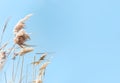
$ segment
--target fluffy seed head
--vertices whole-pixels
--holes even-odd
[[[19,45],[25,44],[24,43],[25,41],[31,38],[30,37],[22,28],[16,35],[14,39],[14,42]]]
[[[44,60],[47,55],[47,53],[43,53],[45,54],[42,54],[39,60]]]
[[[25,47],[20,49],[22,50],[19,52],[19,55],[21,56],[34,50],[33,49],[32,47]]]
[[[0,60],[3,59],[7,58],[6,57],[6,52],[2,51],[0,53]]]
[[[1,51],[0,54],[0,70],[3,68],[6,61],[6,53],[3,51]]]
[[[46,62],[43,64],[42,65],[40,68],[40,70],[42,70],[46,69],[47,65],[51,62]]]
[[[43,83],[42,80],[34,80],[33,83]]]
[[[24,28],[25,24],[25,21],[29,19],[32,15],[33,14],[29,14],[27,15],[16,24],[13,31],[15,35],[16,34],[20,31],[20,30]]]

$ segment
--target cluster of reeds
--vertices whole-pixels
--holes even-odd
[[[4,71],[4,76],[1,77],[5,79],[4,82],[7,83],[43,83],[45,72],[47,66],[50,62],[50,58],[48,58],[46,57],[48,53],[44,52],[46,53],[34,53],[35,55],[30,57],[34,58],[33,59],[33,61],[27,63],[27,65],[24,63],[26,62],[28,58],[25,57],[26,54],[31,52],[35,50],[34,49],[31,45],[27,44],[27,41],[31,39],[30,36],[30,34],[26,32],[25,27],[24,29],[25,25],[25,22],[33,15],[31,14],[30,14],[26,16],[20,20],[18,22],[13,29],[13,33],[14,37],[13,39],[12,37],[13,41],[12,43],[13,45],[9,47],[6,47],[12,42],[8,41],[4,42],[2,41],[4,34],[5,31],[8,23],[9,21],[9,19],[6,21],[4,26],[2,30],[1,30],[0,47],[0,72],[3,72],[4,67],[7,63],[8,62],[6,61],[11,59],[13,63],[9,65],[13,65],[8,69],[12,69],[10,71],[6,69],[8,71],[11,73],[12,73],[11,78],[11,79],[7,76],[7,72]],[[31,65],[33,67],[27,67]],[[39,58],[38,60],[36,59]],[[25,71],[26,69],[26,73]]]

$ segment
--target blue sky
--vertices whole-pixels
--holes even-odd
[[[6,18],[10,16],[11,16],[11,18],[7,32],[11,32],[14,26],[20,18],[21,18],[30,13],[33,13],[33,16],[27,22],[26,30],[32,33],[31,38],[32,38],[31,43],[35,45],[37,45],[37,47],[35,47],[37,53],[38,51],[42,52],[46,51],[51,52],[55,52],[55,56],[52,60],[52,63],[48,66],[44,83],[120,83],[120,48],[120,10],[119,12],[120,6],[120,1],[118,0],[15,0],[1,0],[0,3],[0,24],[3,25]],[[5,37],[9,37],[8,33]]]

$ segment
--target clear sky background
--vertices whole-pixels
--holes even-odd
[[[12,29],[19,19],[30,13],[33,13],[33,16],[27,22],[26,29],[27,31],[32,33],[31,38],[32,44],[37,45],[36,50],[37,53],[38,51],[42,52],[46,51],[51,52],[55,52],[54,57],[51,62],[53,62],[48,66],[47,70],[44,83],[120,83],[120,1],[118,0],[0,0],[0,24],[3,25],[5,20],[10,16],[12,17],[9,24],[9,29],[6,33],[12,33]],[[6,34],[6,38],[10,35]]]

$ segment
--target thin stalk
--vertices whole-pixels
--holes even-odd
[[[20,59],[20,55],[17,63],[15,75],[14,80],[15,81],[18,70]]]
[[[21,70],[19,83],[22,83],[22,74],[23,76],[22,72],[23,74],[23,70],[24,60],[24,56],[22,56],[22,61]]]
[[[16,44],[14,44],[10,50],[8,54],[8,57],[14,48]]]
[[[7,81],[6,72],[4,72],[5,79],[5,83],[7,83]]]
[[[7,26],[10,19],[10,16],[6,21],[3,27],[3,29],[1,33],[0,41],[0,45],[1,45],[4,34],[5,31]]]
[[[12,75],[12,80],[14,83],[14,61],[13,59],[13,64]]]
[[[4,49],[8,44],[8,40],[7,42],[3,44],[0,48],[1,51],[3,49],[4,51]]]
[[[34,69],[35,66],[33,64],[33,79],[34,81],[34,76],[35,70],[34,72],[35,67]],[[33,62],[35,62],[35,57],[36,59],[35,55],[34,58]]]
[[[35,69],[35,79],[36,77],[36,73],[37,71],[35,67]]]
[[[26,83],[27,83],[28,77],[28,66],[27,64],[26,71]]]

